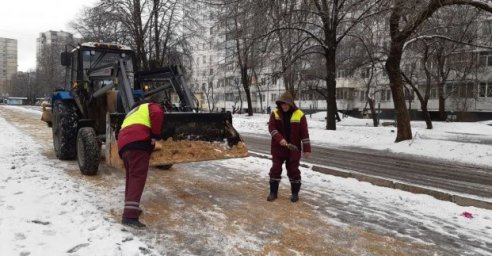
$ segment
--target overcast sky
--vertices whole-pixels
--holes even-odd
[[[0,37],[16,39],[18,44],[18,71],[26,71],[30,69],[35,69],[36,57],[36,39],[39,35],[39,33],[51,30],[58,31],[62,30],[72,32],[68,25],[69,22],[76,18],[78,13],[82,10],[84,6],[93,6],[98,0],[1,0],[0,9]]]

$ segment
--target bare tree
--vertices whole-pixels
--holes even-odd
[[[231,49],[235,57],[240,77],[241,84],[245,94],[248,107],[248,115],[253,115],[251,92],[252,78],[256,67],[260,61],[259,51],[263,48],[265,43],[259,40],[261,34],[265,33],[265,25],[260,21],[265,20],[266,15],[265,8],[267,2],[258,0],[240,1],[231,1],[225,0],[221,20],[225,24],[226,32],[226,45],[229,40],[235,44]]]
[[[38,60],[36,72],[36,82],[40,87],[40,91],[44,94],[48,95],[56,89],[63,88],[68,85],[64,85],[65,79],[66,71],[60,62],[60,53],[66,50],[65,44],[69,44],[74,42],[69,41],[65,42],[59,42],[55,43],[45,44],[39,50]]]
[[[391,38],[389,55],[385,65],[388,72],[395,110],[397,118],[397,131],[396,142],[412,139],[412,134],[410,122],[410,116],[406,107],[403,89],[403,80],[400,67],[404,46],[405,44],[421,25],[439,10],[446,6],[461,5],[469,5],[492,13],[492,7],[488,3],[489,1],[459,0],[439,0],[419,1],[393,0],[391,3],[391,10],[389,22],[390,38]]]
[[[84,41],[105,41],[121,43],[129,45],[133,48],[136,54],[136,65],[138,70],[145,70],[157,68],[167,65],[182,65],[191,60],[190,48],[188,40],[194,33],[189,30],[197,27],[189,24],[196,24],[188,9],[187,1],[169,0],[153,0],[149,1],[135,0],[101,0],[95,6],[84,11],[82,17],[71,23],[72,27],[82,35]]]
[[[295,22],[286,22],[272,29],[269,33],[274,33],[279,30],[292,30],[302,32],[303,36],[299,42],[290,44],[299,50],[292,62],[303,56],[315,55],[319,55],[323,57],[325,88],[323,91],[319,90],[320,94],[325,98],[327,105],[327,121],[326,128],[332,130],[336,130],[336,116],[337,112],[336,101],[336,56],[337,48],[341,42],[347,35],[359,22],[380,12],[380,8],[382,1],[350,0],[312,0],[310,1],[278,1],[282,4],[294,3],[294,8],[289,9],[289,13],[285,15],[302,14],[301,16],[306,18],[295,20]],[[290,49],[287,51],[296,51]]]
[[[127,41],[128,37],[124,33],[120,23],[113,20],[111,15],[107,15],[105,8],[101,5],[97,5],[93,7],[87,7],[83,10],[81,15],[75,20],[70,22],[69,26],[82,36],[83,41],[106,42],[122,43],[123,44]]]
[[[214,85],[214,80],[215,82],[217,75],[218,77],[218,69],[214,69],[215,72],[211,74],[207,77],[207,83],[206,85],[202,85],[202,92],[204,93],[207,103],[209,112],[213,112],[216,111],[216,104],[218,103],[219,99],[216,94],[215,89],[215,87],[218,87],[218,83]]]

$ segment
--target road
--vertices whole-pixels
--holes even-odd
[[[437,159],[419,157],[401,154],[397,154],[390,152],[349,148],[330,148],[315,146],[311,147],[313,152],[311,158],[304,161],[308,163],[344,169],[404,182],[417,185],[425,186],[471,195],[492,199],[492,168],[480,166],[473,166],[445,161]],[[257,136],[250,134],[242,134],[243,138],[247,143],[250,150],[266,154],[269,154],[270,146],[270,138]]]
[[[485,225],[477,229],[469,229],[461,216],[461,208],[449,218],[443,218],[427,205],[422,210],[421,198],[416,199],[403,192],[361,184],[354,189],[343,185],[355,183],[345,179],[334,179],[313,172],[306,173],[300,201],[294,204],[289,201],[289,188],[285,179],[281,185],[279,199],[272,203],[266,201],[268,186],[267,176],[269,160],[253,157],[243,159],[202,162],[177,165],[168,171],[150,170],[142,202],[144,210],[143,221],[150,227],[145,231],[127,230],[163,255],[478,255],[492,255],[492,225]],[[42,154],[53,162],[53,168],[63,168],[67,178],[89,189],[85,197],[101,211],[101,216],[111,222],[118,223],[121,217],[125,172],[102,165],[96,177],[81,176],[76,161],[66,161],[62,163],[54,157],[51,138],[51,130],[39,120],[39,116],[0,106],[0,116],[31,137],[42,147]],[[425,198],[440,207],[456,207],[451,204]],[[323,156],[315,153],[312,160],[322,162]],[[255,151],[255,144],[265,144],[264,139],[250,144]],[[484,211],[484,216],[488,219],[488,212]]]

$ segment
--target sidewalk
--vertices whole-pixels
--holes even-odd
[[[396,189],[419,194],[426,194],[440,200],[453,202],[462,206],[472,206],[492,210],[492,200],[486,200],[486,198],[478,198],[450,191],[442,190],[430,187],[421,186],[402,182],[383,177],[370,175],[354,171],[345,170],[337,168],[313,164],[308,161],[302,161],[301,165],[305,167],[311,166],[312,170],[318,172],[330,175],[348,178],[353,178],[363,182],[368,182],[374,185]],[[263,154],[254,152],[250,152],[250,155],[257,157],[271,159],[270,156]]]

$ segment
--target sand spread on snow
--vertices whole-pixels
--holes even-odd
[[[158,161],[168,163],[178,163],[194,161],[198,161],[244,157],[248,157],[248,150],[244,142],[240,142],[236,145],[229,147],[226,143],[202,141],[191,141],[187,140],[173,141],[171,138],[165,141],[160,141],[156,142],[156,147],[151,156],[151,163]]]

